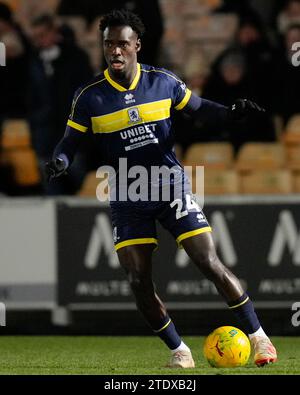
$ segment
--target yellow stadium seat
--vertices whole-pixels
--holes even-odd
[[[295,172],[293,176],[293,180],[294,192],[296,193],[300,193],[300,172],[296,172],[296,174]]]
[[[283,141],[287,144],[300,144],[300,114],[296,114],[291,117],[288,122],[286,126],[285,130],[283,134]]]
[[[3,163],[11,167],[13,171],[14,180],[17,185],[25,187],[30,186],[36,185],[40,182],[41,178],[38,162],[35,152],[29,148],[23,149],[17,149],[3,150],[2,153],[3,159]]]
[[[300,144],[298,145],[287,145],[286,149],[287,157],[287,168],[293,171],[300,171]]]
[[[233,163],[234,151],[232,145],[229,143],[226,142],[222,143],[196,143],[189,147],[186,152],[184,159],[184,164],[188,166],[192,166],[196,165],[201,166],[205,166],[206,169],[228,169],[232,167]]]
[[[98,181],[96,177],[96,171],[92,171],[88,173],[87,173],[80,189],[77,193],[78,196],[85,197],[96,197],[96,189],[98,185]]]
[[[255,170],[274,170],[283,168],[285,166],[286,156],[285,148],[282,144],[278,143],[258,143],[254,142],[244,144],[240,149],[237,155],[236,164],[236,169],[240,172],[249,172]]]
[[[241,193],[246,194],[288,194],[293,192],[293,185],[292,174],[287,170],[262,170],[258,171],[254,171],[248,174],[241,175]]]
[[[29,148],[31,145],[31,138],[30,129],[29,125],[27,121],[23,119],[10,119],[3,122],[2,131],[1,141],[1,145],[3,149],[25,148]]]
[[[236,194],[240,193],[239,178],[239,174],[234,170],[214,170],[208,169],[210,170],[205,170],[204,175],[204,191],[205,195],[217,195],[232,194]]]
[[[97,178],[96,175],[96,170],[87,173],[85,177],[82,185],[80,189],[77,193],[78,196],[82,197],[86,197],[97,198],[105,201],[108,195],[108,186],[107,173],[103,173],[97,174]],[[98,187],[101,182],[102,187],[98,189]]]

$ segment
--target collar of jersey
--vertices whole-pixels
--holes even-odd
[[[117,90],[122,92],[135,89],[139,81],[141,74],[141,67],[139,63],[137,63],[137,71],[135,77],[130,86],[128,89],[125,88],[116,82],[111,78],[107,68],[104,72],[104,74],[108,82]]]

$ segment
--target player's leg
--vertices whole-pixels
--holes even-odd
[[[214,283],[217,289],[226,301],[229,307],[237,317],[247,332],[253,346],[255,355],[254,356],[255,362],[259,367],[270,362],[275,362],[277,358],[276,351],[274,347],[262,328],[254,309],[252,302],[249,297],[244,291],[237,277],[226,267],[222,263],[218,257],[215,248],[211,232],[205,232],[185,239],[180,242],[191,259],[206,277]]]
[[[139,310],[150,324],[152,328],[158,328],[166,316],[167,315],[165,307],[155,291],[152,279],[152,253],[155,246],[154,244],[143,244],[139,245],[135,245],[127,246],[118,250],[117,252],[120,264],[125,271],[132,291],[135,297],[137,306]]]
[[[154,332],[163,340],[172,352],[170,367],[180,367],[187,368],[194,367],[194,362],[189,349],[184,343],[178,334],[174,325],[169,316],[163,303],[157,295],[152,278],[152,254],[155,244],[140,244],[138,245],[131,245],[123,247],[117,250],[120,263],[127,275],[131,289],[134,295],[138,309]]]

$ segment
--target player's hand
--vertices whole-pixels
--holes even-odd
[[[60,158],[56,158],[55,160],[52,160],[46,163],[45,166],[45,173],[47,182],[49,182],[54,178],[56,178],[60,176],[65,173],[67,167],[65,162]]]
[[[266,110],[258,105],[258,104],[254,102],[247,99],[238,99],[234,101],[234,102],[229,108],[229,118],[233,120],[241,120],[247,116],[250,115],[260,113],[264,113]]]

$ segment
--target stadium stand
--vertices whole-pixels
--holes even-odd
[[[293,191],[296,193],[300,193],[300,172],[298,172],[293,174]]]
[[[77,193],[77,196],[82,197],[96,198],[96,191],[97,193],[97,198],[103,200],[101,199],[106,200],[108,192],[108,184],[107,182],[103,184],[103,188],[98,188],[97,190],[98,185],[104,181],[105,180],[107,180],[107,173],[98,173],[96,178],[96,171],[94,170],[87,173],[80,189]]]
[[[80,189],[77,193],[78,196],[83,197],[95,197],[96,195],[96,189],[99,181],[97,180],[96,176],[95,171],[91,171],[87,173],[83,181],[82,185]]]
[[[31,139],[30,130],[28,122],[24,119],[10,119],[3,122],[2,134],[1,139],[1,148],[4,149],[27,148],[31,146]]]
[[[245,174],[241,175],[241,194],[288,194],[292,193],[293,189],[293,184],[292,175],[290,171],[284,169],[282,170],[258,170]]]
[[[14,182],[20,187],[27,187],[35,185],[39,183],[41,178],[40,175],[37,158],[35,152],[30,148],[17,148],[15,149],[6,150],[2,152],[2,163],[7,166],[11,167],[13,171]]]
[[[286,147],[287,163],[287,168],[291,170],[292,171],[300,171],[300,144],[298,145],[294,145],[288,146]]]
[[[191,18],[187,18],[186,27],[187,53],[189,52],[189,48],[197,43],[199,48],[205,55],[209,63],[215,59],[221,51],[225,49],[234,35],[234,32],[237,27],[238,22],[238,18],[233,14],[221,15],[223,14],[213,14],[211,15],[204,14]]]
[[[300,114],[296,114],[291,117],[287,123],[285,130],[283,134],[283,142],[286,144],[300,144]]]
[[[164,20],[165,31],[161,42],[160,65],[168,68],[184,78],[189,84],[189,74],[186,64],[193,58],[193,72],[203,73],[204,67],[208,75],[211,71],[213,63],[224,50],[234,42],[241,26],[240,15],[233,9],[223,12],[218,9],[225,3],[220,0],[191,0],[184,2],[169,0],[161,0],[160,4]],[[286,169],[292,172],[293,181],[297,179],[300,168],[299,150],[300,144],[300,106],[297,114],[292,116],[283,130],[279,143],[246,143],[240,148],[235,161],[233,149],[230,142],[215,142],[205,143],[206,139],[189,147],[183,157],[183,148],[178,144],[175,148],[178,159],[185,165],[204,165],[206,192],[212,194],[235,193],[240,189],[240,176],[246,172],[271,169]],[[29,47],[33,44],[27,28],[30,20],[40,15],[46,14],[55,15],[59,24],[65,24],[72,29],[76,42],[88,53],[93,70],[96,74],[102,66],[102,53],[98,28],[100,15],[93,15],[93,20],[86,19],[83,12],[86,8],[83,1],[82,12],[75,15],[59,13],[60,0],[46,0],[42,2],[35,0],[4,0],[12,9],[16,20],[27,39]],[[21,182],[27,177],[30,182],[38,179],[39,171],[30,140],[30,130],[26,119],[5,121],[2,127],[1,143],[2,155],[1,163],[15,162],[12,166],[16,169],[26,156],[31,165],[26,164],[27,168],[32,168],[31,176],[24,176]],[[86,179],[78,193],[79,196],[95,196],[95,190],[93,183],[98,184],[93,172],[86,175]],[[299,191],[296,180],[294,184],[294,192]],[[258,66],[255,61],[255,65],[249,63],[249,68]],[[263,90],[268,92],[263,79]],[[231,185],[226,193],[226,183]],[[201,63],[205,58],[205,66]],[[270,30],[273,26],[266,26]],[[7,150],[16,150],[13,153]]]
[[[184,157],[184,164],[188,166],[199,165],[205,166],[205,168],[214,169],[228,169],[233,166],[234,154],[233,148],[230,143],[225,142],[223,143],[196,143],[190,146],[187,150]]]
[[[87,29],[87,25],[86,21],[83,17],[79,16],[60,16],[58,19],[61,24],[64,24],[71,28],[75,36],[77,42],[79,46],[83,47],[84,40],[86,33]]]
[[[31,148],[31,141],[30,128],[28,122],[23,119],[10,119],[12,120],[7,120],[3,123],[3,127],[1,139],[1,164],[11,168],[15,184],[20,187],[26,187],[38,184],[40,181],[41,177],[39,169],[38,162],[35,151]]]
[[[238,194],[240,191],[240,179],[238,173],[234,170],[217,170],[209,169],[204,171],[204,191],[205,195],[227,195]]]
[[[279,143],[258,143],[246,143],[242,146],[237,155],[236,164],[236,168],[239,172],[244,173],[250,172],[256,170],[274,170],[284,168],[286,159],[285,149],[283,145]]]

